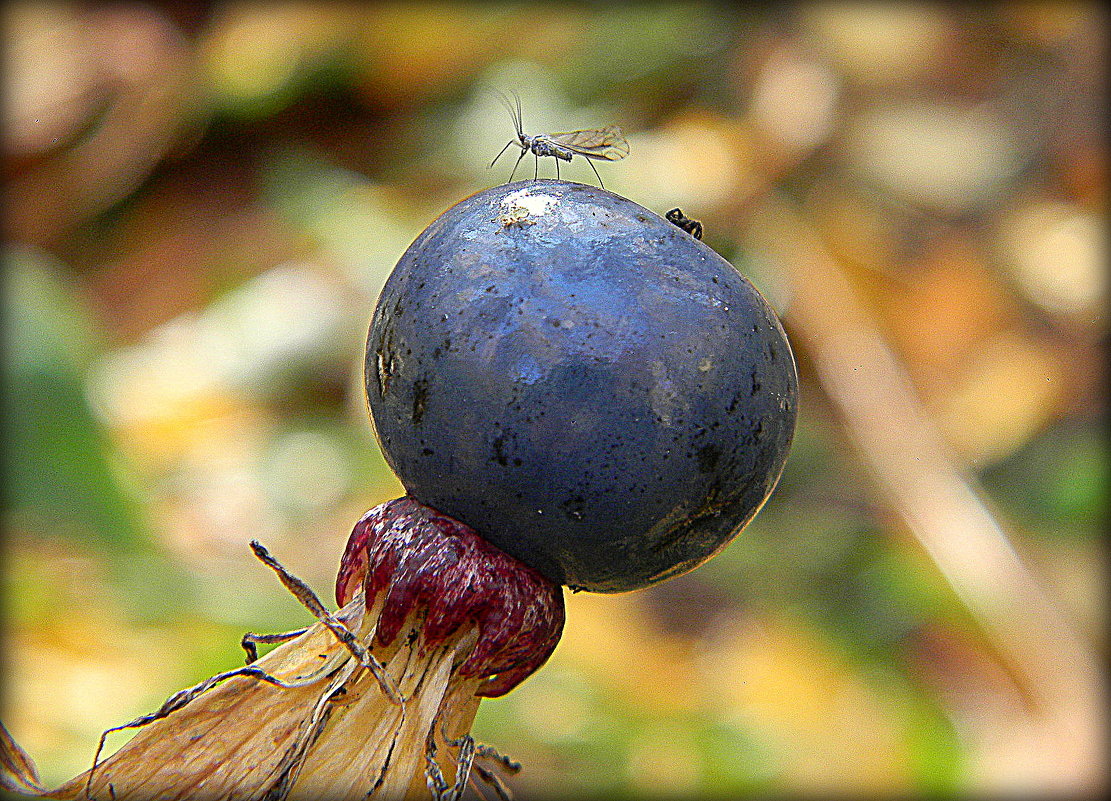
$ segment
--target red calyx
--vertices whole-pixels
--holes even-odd
[[[565,619],[562,589],[531,568],[486,542],[472,528],[407,496],[381,504],[365,514],[352,531],[337,575],[336,598],[341,607],[351,600],[360,584],[364,586],[367,609],[372,608],[380,593],[386,594],[374,639],[384,647],[394,641],[412,611],[425,610],[422,632],[425,648],[434,647],[470,621],[479,627],[479,639],[472,652],[459,668],[460,676],[489,676],[477,694],[488,697],[504,695],[546,662],[559,640]]]

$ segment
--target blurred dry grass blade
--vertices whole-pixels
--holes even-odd
[[[475,627],[466,627],[440,644],[426,648],[417,619],[407,621],[408,636],[398,636],[388,648],[373,643],[381,605],[366,611],[362,590],[334,616],[315,608],[319,622],[250,665],[223,673],[170,697],[159,711],[118,728],[142,727],[117,753],[53,791],[42,787],[32,762],[5,730],[0,733],[0,789],[57,799],[254,799],[459,798],[469,780],[479,777],[504,798],[507,794],[495,771],[513,772],[518,766],[484,746],[477,746],[468,734],[480,701],[475,695],[482,678],[460,677],[455,670],[478,640]],[[274,563],[283,583],[299,582]],[[340,640],[346,630],[356,635],[353,643]]]
[[[857,294],[846,273],[801,214],[785,198],[770,196],[754,211],[748,234],[756,249],[773,257],[789,279],[792,300],[785,321],[805,349],[825,391],[839,412],[853,440],[871,467],[882,490],[991,640],[997,652],[1017,676],[1032,703],[1021,725],[1009,734],[1016,752],[1004,757],[1011,766],[1011,780],[1025,786],[1067,792],[1091,792],[1105,781],[1102,750],[1103,698],[1099,669],[1091,652],[1022,561],[971,480],[956,463],[935,424],[924,409],[910,379]],[[999,731],[982,733],[998,741]]]
[[[34,763],[12,738],[4,725],[0,722],[0,788],[6,791],[33,794],[40,794],[43,789]]]

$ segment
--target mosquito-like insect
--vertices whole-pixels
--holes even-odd
[[[529,151],[533,152],[535,160],[534,179],[538,176],[538,163],[540,157],[552,156],[556,161],[556,172],[559,179],[559,160],[571,162],[575,155],[582,155],[594,171],[601,187],[605,188],[601,178],[593,163],[596,159],[611,161],[620,160],[629,154],[629,146],[620,128],[612,125],[599,129],[590,129],[559,133],[527,135],[523,132],[523,118],[520,98],[514,94],[514,103],[501,94],[501,99],[512,117],[517,138],[509,140],[491,163],[491,168],[512,144],[521,148],[521,153],[510,176],[511,181],[520,162]]]
[[[674,208],[666,213],[666,219],[685,231],[695,238],[701,240],[703,235],[703,226],[699,221],[691,219],[685,216],[680,208]]]

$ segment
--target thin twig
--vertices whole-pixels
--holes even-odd
[[[512,796],[508,789],[502,781],[494,772],[487,769],[476,761],[474,765],[474,771],[486,784],[494,789],[501,801],[512,801]]]
[[[517,774],[522,768],[521,764],[513,760],[509,757],[501,754],[490,746],[483,744],[477,744],[476,748],[478,755],[492,760],[498,763],[511,774]]]
[[[241,646],[247,654],[246,663],[251,664],[259,659],[256,644],[267,644],[284,643],[304,634],[308,631],[307,627],[288,632],[269,634],[257,634],[249,632],[244,635],[241,641]]]
[[[405,700],[392,679],[381,664],[359,641],[355,634],[328,612],[316,594],[306,583],[289,572],[257,541],[251,541],[250,546],[256,556],[276,573],[283,584],[316,618],[330,630],[364,668],[368,669],[375,677],[389,699],[399,705],[403,705]]]

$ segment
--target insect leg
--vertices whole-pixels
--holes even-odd
[[[538,179],[538,164],[539,156],[534,152],[534,180]]]
[[[521,161],[524,157],[527,151],[523,148],[521,152],[518,159],[515,164],[512,172],[507,183],[512,182],[515,172]]]
[[[600,187],[604,190],[604,185],[600,176],[596,168],[593,163],[593,160],[588,157],[586,157],[587,162],[591,167],[595,173],[598,179]]]
[[[559,158],[556,158],[555,161],[556,166],[557,180],[561,179],[560,178]]]

